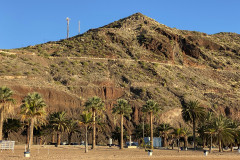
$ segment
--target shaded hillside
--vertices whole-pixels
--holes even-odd
[[[191,31],[184,31],[162,25],[150,18],[138,13],[97,29],[92,29],[81,35],[59,41],[46,43],[13,50],[0,50],[0,59],[2,63],[0,67],[0,75],[1,85],[6,85],[14,90],[19,101],[28,91],[37,91],[43,94],[49,105],[49,111],[66,109],[74,117],[78,116],[80,110],[82,110],[84,101],[89,97],[96,95],[100,96],[106,103],[106,116],[108,125],[106,128],[107,136],[115,127],[111,109],[118,98],[125,98],[130,101],[133,109],[132,117],[131,121],[126,121],[125,128],[129,131],[133,131],[134,126],[142,122],[142,114],[140,110],[145,101],[149,99],[155,99],[164,109],[160,117],[157,121],[163,121],[175,124],[180,121],[181,103],[183,101],[198,99],[204,107],[219,113],[225,114],[234,118],[239,118],[240,90],[240,35],[232,33],[221,33],[210,35],[203,33]]]

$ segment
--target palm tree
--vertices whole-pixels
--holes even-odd
[[[212,128],[207,128],[205,132],[206,134],[210,134],[210,144],[209,153],[213,152],[212,151],[213,141],[213,135],[216,135],[216,130]]]
[[[173,129],[170,124],[166,123],[163,123],[159,125],[158,130],[160,133],[160,134],[163,138],[164,144],[163,142],[163,147],[166,147],[167,149],[168,145],[168,139],[167,141],[168,137],[168,136],[171,130]]]
[[[45,123],[45,119],[46,113],[45,111],[46,105],[44,101],[39,93],[33,92],[35,93],[30,93],[24,98],[23,103],[20,107],[21,109],[20,113],[22,116],[21,118],[23,121],[26,120],[30,121],[30,128],[28,148],[28,151],[30,151],[30,147],[33,141],[33,133],[34,125],[37,123]]]
[[[85,153],[89,152],[88,151],[88,135],[87,137],[88,133],[88,127],[93,124],[92,118],[92,114],[91,112],[87,113],[89,112],[84,112],[86,113],[82,114],[80,118],[82,119],[79,121],[79,123],[80,125],[85,127]]]
[[[67,125],[66,112],[64,111],[58,111],[60,112],[55,112],[50,115],[50,123],[52,124],[53,130],[57,132],[57,146],[60,145],[61,141],[61,134],[65,131],[67,130]]]
[[[177,140],[177,144],[178,142],[177,146],[178,144],[178,153],[180,150],[180,137],[184,136],[183,135],[183,128],[178,128],[174,129],[174,131],[172,133]]]
[[[144,136],[150,137],[150,126],[151,125],[147,124],[141,123],[143,124],[140,124],[136,126],[133,134],[135,138],[136,139],[140,140],[138,141],[140,145],[141,141],[142,141],[143,144],[144,142]],[[144,127],[144,131],[143,129]]]
[[[188,145],[188,137],[191,133],[189,130],[189,128],[185,127],[183,128],[182,129],[182,135],[184,139],[184,147],[187,151]]]
[[[45,136],[49,135],[49,130],[48,126],[44,125],[40,126],[34,128],[34,134],[37,138],[37,144],[42,145],[43,141],[45,138]]]
[[[119,114],[121,118],[121,138],[120,149],[123,149],[123,118],[124,116],[128,116],[132,113],[132,109],[130,105],[129,105],[127,100],[123,99],[118,99],[117,102],[117,104],[115,104],[113,109],[112,109],[114,114]]]
[[[3,127],[4,138],[8,140],[9,134],[12,132],[17,132],[21,127],[22,129],[22,124],[20,120],[16,119],[12,119],[11,118],[7,119],[5,122],[4,120]]]
[[[88,99],[85,104],[86,110],[92,110],[93,122],[92,138],[92,149],[94,149],[96,144],[96,138],[95,140],[96,136],[96,113],[101,113],[104,109],[104,104],[101,99],[102,98],[100,98],[96,96],[93,97]]]
[[[233,148],[234,142],[237,142],[237,139],[239,135],[238,134],[238,133],[240,129],[240,123],[238,121],[234,120],[231,120],[230,118],[230,124],[229,125],[231,126],[229,126],[232,130],[233,131],[234,139],[235,141],[231,143],[230,142],[231,151],[233,151]]]
[[[223,144],[228,145],[234,142],[235,140],[235,132],[231,125],[232,125],[230,120],[225,117],[221,115],[213,119],[212,125],[212,129],[216,130],[213,132],[217,135],[216,136],[218,142],[219,148],[219,152],[222,152]]]
[[[146,103],[146,105],[143,105],[142,109],[142,113],[143,112],[150,114],[150,128],[151,132],[150,141],[150,148],[153,149],[153,115],[158,113],[159,112],[161,108],[160,107],[156,102],[152,100],[148,100]]]
[[[209,128],[211,123],[214,116],[213,112],[207,112],[206,114],[199,125],[198,132],[203,141],[203,147],[204,149],[207,141],[207,134],[209,134]]]
[[[240,148],[240,130],[239,128],[236,132],[236,142],[239,150]]]
[[[121,144],[121,131],[120,127],[116,126],[114,131],[112,133],[112,137],[111,135],[112,139],[117,140],[119,145]],[[123,135],[123,139],[126,140],[127,140],[127,133],[124,129]]]
[[[193,126],[192,129],[193,127],[193,138],[194,150],[196,150],[196,132],[195,134],[196,128],[196,124],[199,120],[203,119],[204,115],[205,117],[205,112],[203,107],[200,107],[200,103],[196,100],[194,101],[190,101],[182,106],[182,116],[185,122],[191,122]]]
[[[12,111],[13,111],[12,105],[10,105],[14,103],[14,101],[12,97],[13,92],[8,88],[5,86],[1,87],[0,88],[0,140],[2,140],[3,124],[5,117],[6,114]]]
[[[68,119],[70,120],[67,120],[67,127],[68,139],[68,143],[70,146],[71,142],[71,141],[73,133],[78,132],[77,121],[72,119]]]

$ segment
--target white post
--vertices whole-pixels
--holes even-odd
[[[66,19],[67,21],[67,38],[69,38],[69,24],[70,18],[67,17]]]
[[[112,144],[112,138],[109,138],[109,145],[111,148]]]

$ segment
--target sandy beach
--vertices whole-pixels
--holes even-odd
[[[24,157],[25,145],[16,145],[15,148],[14,153],[10,150],[3,150],[0,154],[0,160],[13,159],[56,159],[60,160],[65,159],[88,159],[92,160],[97,159],[125,159],[125,160],[129,159],[133,160],[135,159],[139,160],[144,159],[150,159],[173,160],[200,160],[204,159],[213,160],[211,159],[218,160],[234,160],[240,159],[240,154],[235,149],[234,152],[228,151],[221,153],[217,152],[217,150],[207,156],[204,155],[203,151],[183,151],[177,152],[177,147],[173,150],[154,149],[152,156],[148,156],[148,152],[143,149],[131,149],[125,148],[127,149],[120,150],[116,147],[98,146],[95,150],[91,150],[89,146],[89,153],[84,153],[85,151],[84,146],[64,146],[56,147],[47,145],[43,146],[32,146],[31,153],[31,157],[29,158]]]

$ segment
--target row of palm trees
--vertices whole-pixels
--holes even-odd
[[[87,152],[87,137],[88,129],[91,125],[92,131],[92,149],[94,149],[96,144],[96,126],[103,115],[103,111],[105,110],[104,103],[99,97],[93,97],[88,99],[85,103],[85,111],[76,119],[67,119],[66,112],[62,111],[51,113],[47,118],[46,105],[39,93],[29,93],[23,100],[20,109],[21,120],[25,122],[29,127],[28,150],[30,150],[30,147],[33,141],[33,133],[34,127],[48,124],[53,133],[57,133],[57,145],[59,145],[61,140],[61,135],[64,131],[68,133],[68,141],[70,144],[72,134],[77,131],[78,126],[84,126],[85,130],[85,142],[86,148],[85,152]],[[219,147],[219,151],[222,151],[223,145],[233,145],[236,140],[240,141],[240,136],[239,123],[230,120],[223,116],[217,116],[212,113],[214,112],[208,112],[202,107],[198,101],[189,101],[188,103],[182,102],[182,117],[186,123],[192,125],[193,141],[194,150],[196,147],[196,130],[199,134],[199,137],[203,139],[203,146],[210,138],[210,152],[212,147],[212,143],[215,142]],[[0,141],[2,137],[3,122],[7,113],[11,112],[14,101],[12,97],[13,93],[8,87],[0,87]],[[160,134],[164,140],[165,148],[168,144],[167,140],[169,135],[173,135],[177,140],[179,146],[179,140],[182,136],[184,139],[184,147],[187,147],[188,143],[189,129],[185,127],[173,128],[168,124],[162,124],[158,127]],[[114,115],[120,115],[120,149],[123,149],[123,120],[124,116],[129,117],[132,112],[132,108],[126,99],[118,99],[112,110]],[[153,117],[162,110],[158,103],[153,100],[148,100],[142,108],[142,112],[149,116],[150,120],[150,148],[153,149]]]
[[[89,98],[85,103],[85,110],[89,112],[85,112],[78,121],[68,120],[66,118],[66,112],[62,111],[63,112],[56,112],[49,115],[49,123],[53,131],[57,132],[57,144],[60,145],[61,133],[67,131],[70,137],[73,132],[73,128],[76,128],[76,122],[81,125],[84,125],[85,127],[91,125],[93,133],[92,134],[92,149],[94,149],[96,144],[96,139],[95,141],[96,133],[96,116],[100,117],[105,109],[104,104],[100,98],[95,96],[96,97]],[[33,142],[33,136],[34,126],[38,125],[39,126],[43,125],[47,123],[46,112],[46,105],[42,98],[40,94],[34,92],[27,95],[22,102],[20,109],[21,120],[26,122],[29,127],[28,150],[30,150],[30,147]],[[0,93],[1,97],[0,98],[1,109],[0,116],[1,114],[0,137],[2,138],[2,129],[3,124],[4,116],[10,109],[14,101],[12,97],[12,91],[8,88],[4,86],[0,88]],[[123,117],[128,116],[132,113],[132,109],[128,101],[123,99],[119,99],[112,110],[113,114],[119,114],[121,118],[120,125],[121,123],[121,139],[120,148],[123,149]],[[158,112],[160,108],[158,104],[152,100],[149,100],[143,107],[142,111],[150,114],[151,124],[150,122],[151,128],[151,145],[153,149],[153,127],[152,118],[154,114]],[[71,122],[73,123],[67,123],[67,121]],[[91,119],[88,118],[91,117]]]
[[[223,151],[223,146],[231,146],[231,150],[236,141],[236,144],[237,142],[239,148],[240,140],[240,122],[236,121],[234,121],[222,115],[216,114],[212,111],[213,112],[208,112],[202,107],[200,105],[199,101],[195,100],[196,101],[190,101],[187,103],[183,103],[182,108],[182,117],[185,122],[188,123],[192,124],[193,140],[193,144],[195,151],[196,149],[196,131],[198,131],[200,137],[203,141],[203,148],[205,147],[206,143],[207,140],[210,139],[210,148],[209,150],[211,153],[212,149],[213,141],[217,144],[218,144],[219,149],[219,153]]]
[[[62,132],[67,131],[69,136],[69,142],[71,139],[71,135],[75,132],[78,123],[81,126],[85,126],[87,134],[87,127],[91,124],[93,127],[93,143],[92,148],[96,147],[95,146],[95,136],[96,131],[95,122],[96,112],[101,113],[104,109],[104,104],[99,97],[94,97],[89,99],[85,104],[86,108],[85,107],[86,112],[81,115],[79,120],[66,119],[66,112],[62,111],[57,112],[50,114],[48,119],[49,121],[49,125],[52,130],[53,131],[57,132],[57,145],[61,144],[60,143],[61,135]],[[30,93],[24,98],[20,107],[20,111],[19,115],[21,116],[21,121],[25,122],[29,129],[27,135],[27,141],[28,145],[27,150],[30,151],[30,147],[33,142],[33,135],[34,127],[38,126],[47,125],[47,116],[46,109],[47,105],[46,104],[39,93],[33,92],[35,93]],[[7,114],[11,112],[12,113],[14,109],[13,105],[15,102],[12,97],[13,93],[8,87],[4,86],[0,88],[0,140],[2,140],[3,123],[5,118],[7,118]],[[92,111],[88,113],[89,109]]]

